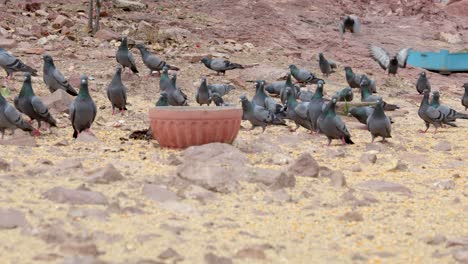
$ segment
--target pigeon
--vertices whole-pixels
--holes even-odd
[[[211,96],[212,100],[215,104],[217,106],[229,106],[229,104],[226,104],[223,99],[219,94],[215,93],[214,92]]]
[[[176,74],[172,74],[171,85],[166,91],[168,95],[168,101],[169,105],[174,106],[188,106],[187,99],[188,98],[186,94],[182,92],[180,88],[176,86],[176,82],[177,76]],[[168,67],[164,67],[165,70]]]
[[[281,90],[280,95],[280,100],[282,104],[286,104],[287,98],[287,92],[286,94],[287,88],[291,88],[291,92],[296,99],[300,91],[298,87],[297,87],[292,83],[291,74],[290,72],[287,76],[287,77],[284,88]]]
[[[358,34],[360,31],[360,24],[358,18],[354,15],[349,15],[344,18],[344,19],[340,21],[339,26],[340,37],[343,39],[344,34],[348,31],[352,33],[353,34]]]
[[[166,92],[161,92],[160,94],[160,98],[158,100],[155,104],[155,106],[161,107],[162,106],[169,106],[168,100],[168,96]]]
[[[210,84],[209,83],[208,88],[212,93],[217,93],[218,95],[223,96],[229,93],[230,91],[235,89],[236,88],[232,85],[226,84]]]
[[[212,70],[217,72],[218,76],[220,72],[224,75],[227,70],[240,69],[244,69],[244,66],[240,64],[230,62],[229,60],[219,59],[211,59],[207,57],[203,57],[201,61],[206,67]]]
[[[275,82],[274,82],[266,84],[265,89],[268,93],[274,96],[280,96],[281,91],[285,88],[286,84],[284,81],[277,81]]]
[[[309,90],[300,90],[297,97],[300,101],[305,102],[310,102],[312,99],[315,93]]]
[[[405,68],[410,48],[406,48],[402,49],[395,55],[391,58],[387,51],[377,46],[371,45],[369,47],[371,55],[374,60],[378,62],[382,69],[386,70],[390,74],[396,75],[397,71],[398,71],[398,67]]]
[[[150,71],[150,76],[153,71],[157,71],[160,75],[160,72],[163,68],[164,66],[168,67],[169,70],[179,71],[180,70],[178,67],[172,66],[166,63],[166,61],[162,60],[149,52],[145,47],[143,44],[137,44],[135,47],[140,51],[142,58],[143,62],[147,67]]]
[[[299,82],[308,84],[306,83],[316,84],[320,79],[316,77],[313,73],[310,72],[299,68],[295,65],[291,64],[289,67],[291,75]]]
[[[77,96],[78,94],[76,91],[65,78],[59,70],[55,67],[53,59],[50,55],[44,55],[43,58],[44,62],[43,73],[43,79],[50,92],[52,93],[59,89],[61,89],[65,91],[69,94],[73,96]]]
[[[324,82],[323,81],[319,81],[317,85],[317,87],[314,94],[311,99],[310,102],[308,109],[308,116],[311,122],[313,132],[317,132],[319,131],[317,121],[322,112],[323,108],[324,108],[323,89]]]
[[[197,91],[196,96],[196,101],[201,107],[204,103],[205,104],[209,106],[210,105],[212,100],[211,95],[211,90],[209,89],[208,88],[206,80],[206,77],[202,77],[201,83]]]
[[[351,135],[347,129],[345,124],[341,119],[336,113],[335,110],[337,98],[333,97],[331,101],[328,103],[320,116],[317,121],[320,132],[324,134],[328,139],[328,146],[330,146],[332,139],[341,139],[343,144],[355,144],[351,139]]]
[[[367,125],[367,120],[370,115],[374,112],[374,108],[369,106],[364,106],[360,107],[354,107],[350,109],[349,108],[348,114],[356,118],[360,123]]]
[[[260,106],[265,108],[271,112],[275,114],[280,114],[282,111],[283,105],[279,104],[272,98],[267,95],[264,88],[265,82],[264,80],[257,80],[256,83],[256,92],[252,100],[252,104],[253,103]]]
[[[462,104],[465,108],[465,112],[468,108],[468,83],[465,83],[463,86],[465,90],[464,95],[463,95],[461,100]]]
[[[348,85],[352,88],[360,88],[360,83],[363,76],[366,76],[364,75],[356,74],[353,72],[351,67],[347,66],[345,68],[345,74]],[[372,93],[376,93],[376,86],[375,81],[368,78],[370,82],[370,83],[369,87],[372,92]]]
[[[353,100],[353,92],[351,88],[352,87],[347,87],[341,90],[336,92],[335,95],[336,96],[338,101],[344,101],[349,102]]]
[[[434,91],[433,94],[432,100],[430,104],[433,107],[437,110],[444,114],[445,118],[445,121],[451,122],[455,122],[457,118],[458,119],[468,119],[468,115],[466,114],[460,113],[446,105],[440,104],[440,94],[438,91]]]
[[[166,91],[169,87],[170,90],[173,85],[173,82],[169,76],[168,72],[168,68],[167,67],[163,67],[163,71],[160,78],[159,85],[160,88],[159,91],[162,92]]]
[[[421,94],[422,94],[425,89],[431,91],[431,86],[428,79],[427,78],[426,73],[424,70],[423,72],[421,72],[419,77],[417,80],[416,85],[416,89],[420,95]]]
[[[367,127],[371,134],[372,138],[372,144],[376,137],[382,137],[385,142],[386,138],[391,138],[391,121],[389,117],[385,114],[383,106],[384,106],[384,102],[382,100],[378,100],[372,113],[367,120]]]
[[[285,121],[279,118],[273,113],[264,108],[249,101],[245,95],[241,95],[240,99],[241,101],[243,112],[243,119],[248,121],[252,124],[251,131],[257,127],[262,127],[262,132],[265,132],[266,126],[271,125],[279,125],[286,126]]]
[[[97,109],[95,104],[89,93],[88,86],[88,77],[84,75],[80,77],[81,83],[79,93],[72,103],[69,110],[69,115],[72,125],[74,131],[73,138],[77,138],[79,134],[83,131],[89,131],[90,128],[96,117]]]
[[[4,137],[5,129],[11,129],[13,135],[16,128],[20,128],[24,131],[32,131],[35,129],[21,118],[21,114],[10,104],[6,100],[0,92],[0,130],[2,141]]]
[[[121,66],[117,66],[115,74],[110,84],[108,85],[107,90],[107,96],[110,101],[112,105],[112,115],[116,114],[115,113],[115,108],[122,112],[128,109],[126,108],[127,98],[127,89],[121,80],[122,68]]]
[[[369,89],[369,83],[370,83],[368,78],[362,78],[361,85],[360,83],[361,89],[361,102],[376,102],[383,99],[382,98],[382,97],[378,95],[372,95]],[[397,105],[389,104],[383,101],[384,105],[384,109],[388,111],[393,111],[400,108]]]
[[[116,53],[116,58],[117,62],[123,66],[123,70],[125,71],[125,68],[130,68],[133,73],[135,74],[139,73],[139,72],[136,67],[133,55],[129,50],[127,44],[127,37],[122,37],[121,43]]]
[[[332,69],[336,69],[336,67],[337,67],[335,62],[329,61],[324,57],[323,53],[319,53],[319,66],[322,73],[326,78],[327,76],[328,78],[329,74],[333,72]]]
[[[14,102],[15,107],[21,112],[27,115],[31,119],[31,123],[33,120],[37,120],[38,124],[38,129],[35,133],[40,134],[39,130],[41,127],[41,122],[43,121],[55,127],[57,126],[57,122],[51,115],[47,107],[43,103],[40,98],[36,96],[32,88],[31,79],[31,74],[27,71],[24,75],[24,82],[18,97],[15,97]]]
[[[0,47],[0,66],[4,69],[7,74],[7,80],[11,78],[12,77],[14,72],[27,72],[31,73],[32,76],[37,76],[37,70],[36,70],[31,67],[27,65],[4,49]]]
[[[286,89],[287,100],[286,105],[286,118],[291,120],[295,122],[297,128],[291,129],[292,132],[296,131],[300,126],[304,127],[312,133],[314,133],[312,123],[309,116],[309,111],[308,113],[310,102],[297,102],[294,92],[294,88],[288,87]]]
[[[426,133],[429,128],[430,124],[432,124],[435,128],[434,134],[436,133],[438,128],[443,124],[445,124],[449,125],[453,127],[456,127],[456,125],[446,120],[446,118],[444,114],[429,104],[429,90],[424,90],[423,93],[423,98],[418,111],[418,116],[424,121],[426,126],[426,130],[422,133]]]

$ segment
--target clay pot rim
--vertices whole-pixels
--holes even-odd
[[[229,110],[239,110],[243,109],[239,106],[225,106],[221,107],[203,106],[156,106],[149,109],[151,110],[174,111],[174,112],[181,111],[208,111],[213,112]]]

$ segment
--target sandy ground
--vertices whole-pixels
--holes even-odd
[[[303,128],[292,134],[286,127],[269,127],[266,132],[241,130],[233,146],[241,150],[251,166],[288,172],[295,159],[305,152],[311,154],[320,165],[342,172],[346,179],[346,187],[333,186],[326,177],[311,178],[296,174],[296,187],[273,191],[261,184],[241,182],[241,189],[227,194],[209,192],[215,198],[202,202],[180,196],[183,190],[175,175],[178,166],[168,161],[174,157],[183,160],[182,151],[163,149],[156,142],[125,140],[133,130],[148,128],[148,108],[154,105],[158,91],[158,77],[145,78],[146,71],[138,53],[134,51],[142,77],[125,76],[124,81],[129,91],[129,112],[113,117],[105,92],[116,65],[113,56],[118,43],[95,40],[90,47],[82,47],[83,33],[77,29],[77,41],[52,42],[46,47],[63,73],[75,81],[83,73],[94,76],[96,80],[90,82],[91,93],[99,109],[93,128],[99,143],[74,142],[66,114],[55,114],[60,126],[36,139],[37,146],[0,146],[0,156],[10,167],[0,173],[0,209],[12,208],[21,212],[27,221],[17,228],[1,229],[0,255],[3,263],[175,263],[384,263],[455,263],[467,255],[468,215],[468,137],[468,120],[457,121],[459,128],[442,128],[436,135],[418,133],[425,126],[416,114],[421,99],[414,87],[419,69],[401,69],[397,77],[389,77],[366,55],[366,44],[381,43],[394,52],[405,45],[418,48],[462,50],[464,43],[452,44],[432,38],[442,28],[439,15],[427,11],[427,16],[381,16],[376,4],[363,19],[363,34],[359,37],[348,37],[347,46],[342,46],[335,28],[339,16],[346,12],[364,12],[344,1],[326,5],[319,0],[311,6],[304,1],[219,1],[181,1],[175,8],[174,3],[149,1],[149,9],[142,13],[105,9],[115,17],[134,17],[129,22],[104,18],[104,23],[116,30],[137,27],[139,21],[158,9],[161,16],[148,21],[162,28],[174,26],[190,30],[188,38],[165,47],[157,53],[182,69],[177,80],[192,102],[200,76],[209,74],[209,82],[230,82],[239,87],[227,96],[227,101],[237,103],[241,94],[253,95],[254,88],[244,80],[264,79],[273,81],[287,72],[287,66],[292,62],[320,75],[316,60],[317,52],[322,51],[339,62],[339,69],[326,80],[325,90],[328,98],[346,85],[343,67],[351,64],[356,72],[372,74],[379,92],[389,102],[398,104],[402,109],[388,113],[393,119],[393,138],[387,143],[370,144],[370,135],[364,125],[349,117],[343,117],[356,145],[342,146],[337,143],[325,148],[326,137],[308,134]],[[221,53],[234,61],[245,64],[260,63],[258,67],[226,73],[226,77],[214,76],[200,64],[186,61],[194,54]],[[461,112],[462,83],[468,79],[468,74],[441,75],[429,73],[434,88],[441,91],[443,102]],[[73,189],[89,189],[106,197],[105,204],[76,205],[51,201],[44,193],[57,186]],[[107,184],[89,183],[90,174],[110,162],[125,179]],[[148,184],[162,184],[175,194],[168,202],[157,202],[147,197],[142,190]],[[382,180],[403,185],[395,190],[381,192],[362,188],[362,184],[370,180]],[[40,55],[25,55],[18,46],[10,50],[25,61],[42,68]],[[49,95],[40,77],[34,77],[32,85],[39,96]],[[224,39],[232,39],[243,46],[242,51],[226,51]],[[445,16],[445,24],[459,25],[460,17]],[[375,164],[361,162],[361,156],[377,155]],[[70,4],[66,4],[58,11],[56,6],[47,6],[49,12],[65,12]],[[23,26],[38,18],[18,15]],[[13,97],[22,86],[19,73],[14,84]],[[37,41],[18,36],[19,41],[29,43],[34,49]],[[178,252],[167,257],[159,255],[169,247]],[[467,35],[467,28],[459,26],[458,33]],[[123,126],[116,128],[111,125],[123,119]],[[240,11],[251,7],[247,18]],[[464,241],[454,246],[454,240],[463,237]],[[222,258],[210,261],[210,253]],[[210,10],[218,10],[214,15],[208,15]],[[15,25],[6,20],[1,25]]]

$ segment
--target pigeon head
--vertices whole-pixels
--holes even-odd
[[[23,76],[24,76],[24,80],[25,82],[28,81],[30,82],[31,80],[31,73],[29,72],[25,72]]]
[[[333,96],[331,100],[332,103],[335,104],[337,103],[337,97]]]
[[[206,65],[209,65],[210,61],[211,60],[207,57],[203,57],[201,60],[201,64],[202,63]]]
[[[168,67],[166,66],[164,66],[162,72],[163,70],[163,73],[167,74],[168,72]]]
[[[461,86],[464,87],[466,90],[468,87],[468,83],[465,83]]]
[[[116,68],[116,72],[117,74],[121,74],[123,69],[122,68],[119,64]]]
[[[421,76],[426,76],[426,72],[424,70],[422,73],[421,71]]]
[[[323,53],[319,53],[319,58],[321,59],[325,58],[324,57]]]
[[[290,66],[289,64],[289,69],[292,70],[297,70],[297,66],[293,64],[291,64]]]
[[[144,44],[140,43],[139,43],[135,45],[136,48],[140,50],[145,49],[145,48]]]
[[[434,91],[433,94],[433,100],[438,101],[440,97],[440,95],[439,91]]]
[[[365,86],[366,88],[369,84],[369,81],[367,77],[368,76],[363,75],[360,82],[360,86]]]
[[[160,95],[161,98],[166,99],[168,98],[168,94],[165,92],[161,92]]]
[[[326,83],[323,81],[325,80],[319,79],[317,83],[318,87],[319,85],[322,86]]]
[[[43,59],[45,63],[49,63],[53,64],[53,60],[51,56],[47,54],[44,54],[43,57]]]
[[[427,98],[430,94],[430,91],[428,89],[424,89],[423,93],[426,98],[427,95]]]
[[[239,97],[241,102],[243,102],[248,100],[246,96],[247,95],[242,95]]]
[[[88,82],[88,77],[85,75],[81,75],[80,77],[80,81],[81,85],[89,83]]]
[[[344,69],[346,72],[352,72],[352,68],[349,66],[345,66]]]

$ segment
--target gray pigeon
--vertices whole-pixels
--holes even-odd
[[[290,71],[292,75],[298,82],[303,83],[308,83],[315,84],[322,79],[317,78],[314,74],[310,72],[299,68],[295,65],[291,64],[289,67]]]
[[[424,70],[423,72],[421,72],[419,77],[417,80],[416,85],[416,89],[420,95],[421,94],[422,94],[425,89],[431,91],[431,86]]]
[[[422,133],[426,133],[429,128],[430,124],[432,124],[435,128],[434,134],[436,133],[438,128],[443,124],[446,124],[451,126],[456,127],[456,125],[446,120],[446,118],[444,114],[429,104],[429,90],[424,90],[423,93],[424,95],[418,111],[418,116],[424,121],[426,126],[426,130]]]
[[[382,69],[388,71],[388,74],[393,74],[394,76],[397,72],[399,67],[405,68],[408,56],[410,49],[408,48],[401,49],[396,55],[391,58],[387,51],[380,47],[372,45],[370,45],[369,48],[371,56],[374,60],[378,62]]]
[[[220,96],[223,96],[229,93],[230,91],[235,89],[236,88],[232,85],[226,84],[208,84],[208,88],[212,93],[216,93]]]
[[[462,97],[461,102],[464,107],[465,107],[465,112],[468,108],[468,83],[465,83],[463,86],[465,90],[464,95]]]
[[[349,109],[348,114],[356,118],[360,123],[368,125],[367,124],[367,120],[370,115],[374,112],[374,108],[369,106],[364,106],[360,107],[351,107],[353,108]]]
[[[203,57],[201,61],[206,67],[212,70],[217,72],[217,74],[221,73],[224,75],[227,70],[240,69],[244,69],[244,66],[240,64],[230,62],[229,60],[219,59],[211,59],[207,57]]]
[[[10,104],[6,100],[0,92],[0,131],[2,140],[3,140],[5,131],[7,129],[11,129],[13,135],[16,128],[20,128],[24,131],[32,131],[35,129],[21,118],[21,114]]]
[[[355,144],[351,139],[351,135],[347,129],[345,124],[337,114],[336,114],[335,110],[337,99],[333,98],[326,106],[321,115],[318,119],[318,125],[320,132],[327,136],[328,140],[328,147],[331,143],[332,139],[340,139],[343,144]]]
[[[14,72],[30,72],[33,76],[37,76],[37,70],[36,70],[29,66],[25,64],[14,56],[4,49],[0,47],[0,66],[4,69],[7,74],[7,79],[10,79],[13,75]]]
[[[323,53],[319,53],[319,66],[322,73],[325,77],[328,77],[333,71],[331,70],[336,69],[336,63],[329,61],[324,57]]]
[[[273,113],[262,107],[257,105],[250,102],[244,94],[240,98],[242,106],[243,112],[243,119],[248,121],[252,124],[251,131],[257,127],[262,127],[262,132],[265,132],[266,126],[271,125],[279,125],[286,126],[285,121],[279,118]]]
[[[133,55],[129,49],[128,50],[127,41],[127,37],[122,37],[121,43],[116,53],[116,58],[117,62],[123,66],[123,70],[125,71],[125,68],[130,68],[133,73],[137,75],[138,71],[136,67]]]
[[[360,24],[358,18],[354,15],[349,15],[344,18],[344,19],[340,21],[339,26],[340,37],[343,39],[344,34],[348,31],[352,33],[353,34],[358,34],[360,31]]]
[[[346,87],[341,90],[336,92],[335,95],[336,96],[338,101],[342,101],[351,102],[353,99],[353,92],[351,88],[352,87]]]
[[[115,108],[122,112],[128,109],[126,108],[127,100],[127,89],[121,80],[122,68],[121,66],[117,66],[115,74],[110,84],[108,85],[107,90],[107,96],[110,101],[112,105],[112,115],[116,114],[115,113]]]
[[[362,78],[361,85],[361,102],[376,102],[383,99],[382,98],[382,97],[378,95],[372,95],[369,89],[369,82],[368,78]],[[384,109],[388,111],[393,111],[400,108],[397,105],[389,104],[383,101],[384,105]]]
[[[197,91],[196,96],[196,101],[200,106],[204,104],[208,105],[209,106],[210,105],[212,100],[211,96],[211,92],[207,85],[206,77],[202,77],[201,83]]]
[[[263,80],[257,80],[256,83],[256,92],[251,102],[267,109],[271,112],[278,114],[282,112],[283,105],[277,103],[274,99],[270,97],[266,94],[264,89],[265,81]]]
[[[295,98],[297,98],[300,91],[298,86],[297,88],[292,82],[291,75],[291,73],[290,72],[287,76],[287,77],[284,88],[281,90],[280,95],[280,100],[282,104],[286,104],[286,103],[288,96],[286,92],[288,88],[290,88],[292,93]]]
[[[88,77],[84,75],[80,79],[81,81],[79,93],[75,99],[70,106],[69,112],[69,116],[74,130],[73,137],[77,138],[79,134],[83,131],[89,131],[90,128],[95,119],[97,113],[97,109],[95,104],[89,93],[88,86]]]
[[[229,106],[229,104],[226,104],[223,99],[219,94],[215,93],[214,92],[211,96],[212,100],[215,104],[217,106]]]
[[[167,89],[171,89],[171,88],[173,85],[173,83],[170,77],[169,78],[168,69],[167,67],[163,67],[163,71],[161,75],[159,83],[160,91],[161,92],[163,92],[167,90]]]
[[[314,133],[313,126],[308,112],[310,103],[308,102],[297,102],[296,97],[293,91],[294,89],[288,86],[286,89],[287,100],[286,105],[286,118],[291,120],[295,122],[296,128],[290,130],[295,131],[301,126],[308,130],[312,133]]]
[[[169,106],[168,100],[168,96],[166,92],[161,92],[160,94],[160,98],[158,100],[155,104],[155,106],[162,107]]]
[[[187,97],[188,96],[184,93],[182,91],[176,84],[177,75],[176,74],[172,74],[171,85],[166,91],[168,95],[168,101],[169,105],[174,106],[188,106]],[[168,67],[164,67],[165,70]]]
[[[313,132],[317,132],[319,131],[317,121],[320,116],[325,105],[324,102],[325,102],[323,98],[323,87],[324,83],[323,81],[319,81],[317,85],[317,87],[314,94],[311,99],[310,102],[308,109],[308,116],[311,122]]]
[[[457,118],[458,119],[468,119],[468,115],[466,114],[460,113],[446,105],[441,104],[440,101],[440,94],[438,91],[434,91],[433,94],[432,100],[430,104],[433,107],[437,110],[444,114],[445,118],[445,121],[451,122],[455,122]]]
[[[163,60],[152,54],[147,50],[143,44],[137,44],[135,47],[140,51],[144,64],[147,66],[150,71],[150,76],[153,71],[157,71],[160,75],[160,72],[163,68],[164,66],[168,67],[169,70],[174,70],[176,71],[181,70],[178,67],[172,66],[168,64]]]
[[[266,84],[265,89],[269,94],[277,97],[280,96],[281,92],[286,86],[286,82],[284,81],[277,81],[275,82],[274,82]]]
[[[43,103],[40,98],[36,96],[32,88],[31,79],[31,74],[27,72],[24,75],[24,82],[18,97],[15,97],[14,102],[15,107],[21,112],[27,115],[32,121],[37,119],[38,125],[38,129],[37,133],[39,134],[39,130],[41,127],[41,122],[43,121],[55,127],[57,126],[57,122],[51,115],[47,107]]]
[[[61,89],[65,91],[70,95],[75,96],[79,94],[76,91],[65,78],[59,70],[55,67],[53,59],[50,55],[44,55],[43,58],[44,62],[43,73],[43,79],[46,85],[51,93],[55,92],[57,90]]]
[[[360,88],[360,84],[362,79],[365,75],[355,74],[352,69],[351,67],[347,66],[343,69],[345,69],[345,74],[348,85],[352,88]],[[372,92],[372,93],[376,93],[376,86],[375,81],[370,79],[367,77],[370,82],[369,87]]]
[[[389,117],[385,114],[383,106],[384,104],[382,100],[378,100],[374,110],[367,120],[367,127],[371,134],[372,138],[372,144],[375,138],[381,136],[384,142],[386,138],[391,138],[391,122]]]

